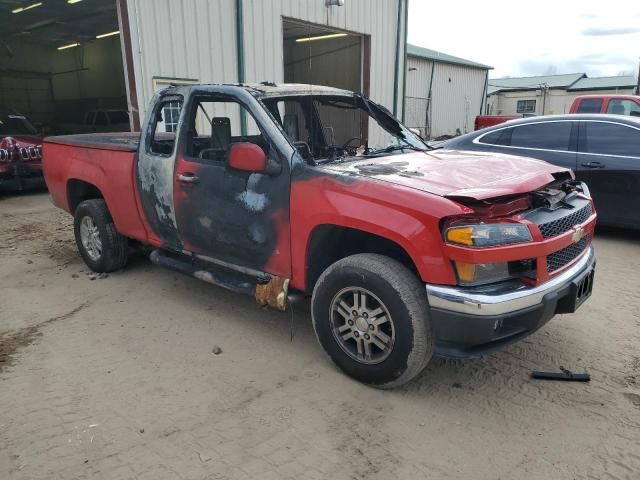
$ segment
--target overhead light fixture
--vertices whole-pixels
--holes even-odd
[[[116,31],[110,32],[101,34],[96,36],[96,37],[94,38],[99,39],[111,36],[117,35],[121,32],[118,30]]]
[[[69,4],[73,4],[78,3],[83,0],[67,0],[68,5]]]
[[[58,51],[76,47],[80,45],[80,43],[76,43],[73,43],[61,46],[57,48]]]
[[[42,5],[42,2],[37,2],[39,3],[34,3],[25,7],[20,7],[13,10],[12,11],[13,14],[21,13],[22,12],[38,7]]]
[[[332,34],[329,34],[317,36],[299,38],[295,40],[298,43],[300,43],[320,40],[338,38],[348,36],[348,34],[346,33],[336,33]]]

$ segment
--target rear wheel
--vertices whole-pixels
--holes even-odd
[[[82,202],[77,208],[74,215],[74,231],[77,247],[86,264],[95,272],[109,272],[121,269],[127,264],[128,242],[127,238],[118,233],[104,200],[100,199],[93,199]]]
[[[381,388],[390,388],[404,384],[421,372],[433,355],[434,343],[428,315],[428,307],[424,287],[417,277],[402,264],[385,256],[370,254],[358,254],[341,260],[333,264],[322,274],[314,289],[312,300],[312,315],[315,332],[321,345],[340,369],[357,380]]]

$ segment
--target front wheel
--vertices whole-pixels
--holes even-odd
[[[74,231],[77,247],[86,264],[94,271],[99,273],[110,272],[124,268],[127,262],[128,246],[127,238],[118,233],[112,219],[105,202],[101,199],[94,199],[81,202],[74,213]]]
[[[433,355],[434,341],[428,314],[428,308],[424,286],[412,272],[399,262],[385,256],[373,254],[358,254],[343,259],[330,266],[320,277],[314,289],[312,299],[312,314],[314,329],[320,343],[337,366],[347,374],[359,381],[380,388],[392,388],[406,383],[422,371]]]

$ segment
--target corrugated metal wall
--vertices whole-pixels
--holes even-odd
[[[418,128],[423,136],[428,135],[428,120],[427,116],[429,85],[431,78],[433,63],[428,61],[412,57],[407,58],[406,86],[405,123],[412,128]]]
[[[475,68],[444,63],[436,62],[433,75],[431,107],[431,139],[444,135],[454,135],[458,129],[462,134],[473,130],[475,117],[479,114],[483,100],[486,70]],[[426,129],[426,112],[429,84],[434,63],[425,59],[409,57],[407,61],[407,75],[406,122],[408,126],[422,129]]]
[[[204,83],[237,82],[235,0],[127,0],[130,24],[134,67],[139,106],[142,114],[153,94],[153,77],[165,77],[194,79]],[[348,0],[343,7],[326,7],[326,0],[244,0],[245,82],[269,80],[279,82],[284,81],[282,25],[283,17],[371,35],[371,98],[393,109],[394,81],[398,8],[401,0]],[[403,68],[399,68],[398,112],[402,107]],[[404,55],[404,24],[401,33],[401,62]]]

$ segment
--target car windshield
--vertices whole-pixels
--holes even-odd
[[[0,135],[17,135],[21,134],[26,135],[32,135],[37,134],[37,130],[24,116],[18,115],[0,113]]]
[[[346,161],[363,157],[407,152],[414,150],[421,151],[430,149],[420,138],[397,120],[384,108],[358,95],[347,96],[319,95],[297,95],[295,96],[271,97],[263,99],[263,103],[281,125],[287,137],[304,158],[321,163],[332,161]]]

